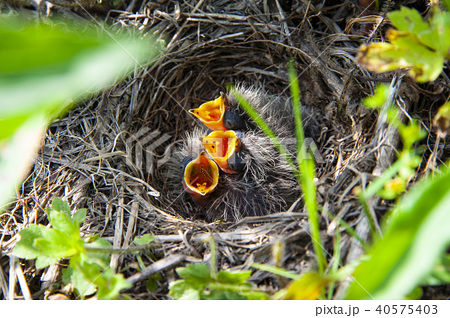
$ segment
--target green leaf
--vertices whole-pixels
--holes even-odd
[[[78,227],[83,223],[85,219],[87,214],[87,210],[85,209],[79,209],[73,216],[72,218],[74,223],[77,224],[77,228]]]
[[[419,124],[414,120],[410,122],[409,121],[408,125],[401,125],[399,128],[400,135],[402,139],[404,149],[410,149],[414,143],[415,143],[421,140],[427,136],[427,135],[426,131],[421,129]]]
[[[58,197],[55,197],[52,203],[52,207],[51,208],[52,210],[62,212],[69,216],[71,215],[71,210],[69,204],[65,201]]]
[[[80,237],[79,230],[79,226],[78,222],[74,222],[71,217],[70,212],[54,210],[55,209],[46,209],[49,216],[49,221],[51,222],[53,229],[61,232],[75,239],[79,239]]]
[[[300,300],[316,300],[320,295],[323,289],[331,280],[318,273],[314,272],[310,272],[305,274],[298,280],[292,282],[287,288],[276,293],[274,296],[275,299]]]
[[[241,294],[242,293],[226,290],[220,290],[214,289],[210,291],[211,292],[201,294],[202,299],[207,300],[246,300],[247,298]]]
[[[440,11],[437,7],[433,7],[433,15],[431,16],[430,23],[432,27],[433,33],[433,38],[435,39],[434,46],[441,54],[447,58],[449,57],[450,41],[450,28],[449,30],[450,22],[450,12],[444,12]]]
[[[54,264],[60,259],[72,256],[84,252],[83,241],[80,237],[79,231],[78,222],[73,220],[70,215],[70,208],[67,203],[56,197],[52,205],[53,209],[48,209],[48,216],[54,228],[48,228],[41,225],[30,225],[30,227],[20,232],[21,239],[16,245],[14,252],[16,256],[28,259],[36,259],[36,268],[42,268]]]
[[[121,274],[114,274],[113,268],[109,268],[101,274],[106,283],[104,284],[98,284],[98,288],[97,295],[98,299],[108,300],[109,299],[117,299],[118,296],[121,290],[131,288],[132,284],[127,281]]]
[[[155,241],[155,237],[153,235],[149,234],[145,234],[141,237],[136,237],[134,240],[135,244],[139,245],[143,245],[148,244]]]
[[[31,166],[34,155],[40,145],[42,136],[43,136],[47,122],[46,117],[42,115],[33,117],[21,122],[13,135],[6,140],[0,140],[0,216],[6,207],[5,205],[11,198],[14,193],[14,188],[20,184],[22,179],[25,178]],[[0,135],[7,128],[0,123]],[[0,119],[2,107],[0,103]]]
[[[431,271],[437,259],[450,243],[450,215],[447,210],[450,205],[450,171],[448,169],[436,178],[431,178],[414,185],[410,192],[405,195],[384,225],[383,238],[378,238],[369,253],[370,259],[362,263],[354,272],[354,281],[350,286],[346,299],[402,299],[417,286],[421,279]]]
[[[34,241],[38,239],[43,237],[42,231],[50,230],[45,227],[40,225],[31,224],[29,227],[24,229],[19,232],[20,237],[21,237],[14,248],[13,255],[14,255],[20,258],[29,259],[34,259],[36,258],[41,254],[38,248],[34,246]]]
[[[154,292],[158,287],[158,282],[162,281],[162,277],[160,273],[155,273],[157,274],[152,275],[147,279],[146,286],[147,290],[151,291],[149,292]]]
[[[233,272],[221,270],[217,275],[217,282],[228,284],[238,284],[246,282],[246,281],[251,275],[251,271],[237,271]]]
[[[72,282],[75,293],[82,299],[86,297],[95,293],[97,289],[96,285],[91,282],[92,281],[87,280],[84,274],[81,270],[81,267],[77,266],[80,260],[80,257],[75,257],[70,260],[69,266],[62,271],[63,275],[62,276],[63,283],[67,285]]]
[[[450,102],[447,102],[439,108],[438,112],[433,119],[433,125],[437,127],[439,133],[445,136],[450,132]]]
[[[384,105],[385,104],[388,97],[389,91],[389,86],[385,84],[378,84],[374,95],[363,99],[362,103],[367,107],[373,109],[378,108]]]
[[[193,264],[189,264],[185,267],[175,269],[179,276],[190,282],[195,283],[205,284],[211,281],[210,273],[209,269],[207,265],[202,263],[197,263]]]
[[[438,39],[433,36],[431,27],[428,22],[424,21],[422,17],[418,11],[414,9],[402,6],[400,10],[393,11],[388,13],[388,16],[392,23],[397,29],[406,33],[410,33],[415,35],[422,43],[431,48],[436,49],[436,45]]]
[[[108,267],[110,262],[111,257],[110,254],[103,252],[96,252],[86,251],[86,254],[89,259],[91,263],[95,263],[102,267]],[[96,240],[85,243],[84,245],[86,249],[91,248],[101,248],[108,249],[112,248],[112,246],[107,240],[98,238]]]
[[[40,250],[40,255],[54,258],[58,259],[62,258],[69,257],[80,252],[83,248],[81,240],[75,240],[70,237],[66,233],[58,231],[54,229],[49,229],[49,231],[43,231],[43,238],[35,239],[34,246]]]
[[[60,259],[52,256],[48,256],[42,255],[36,258],[35,266],[37,269],[41,269],[51,265],[57,264],[56,263]]]
[[[442,71],[444,60],[450,57],[449,51],[450,47],[450,13],[440,11],[438,7],[432,8],[432,15],[429,22],[425,21],[417,10],[404,7],[397,11],[392,11],[388,15],[394,25],[398,30],[389,29],[387,37],[390,43],[372,43],[368,45],[361,46],[361,51],[357,58],[359,63],[366,67],[369,71],[382,72],[403,68],[409,68],[408,74],[419,82],[433,81],[439,76]]]
[[[114,33],[114,37],[109,36],[106,26],[95,29],[85,27],[81,29],[64,21],[52,27],[44,24],[24,23],[18,19],[1,17],[0,22],[0,61],[8,61],[0,64],[0,181],[0,215],[14,193],[14,189],[26,175],[31,164],[33,156],[40,145],[45,128],[50,119],[56,118],[80,99],[87,97],[126,75],[126,71],[151,61],[162,49],[152,37],[140,41],[133,36]]]
[[[189,283],[184,280],[179,280],[174,283],[174,284],[170,286],[170,292],[169,294],[172,298],[177,299],[185,299],[200,300],[201,298],[200,292],[205,288],[192,288],[192,287]]]
[[[262,292],[256,291],[252,289],[252,284],[246,281],[251,276],[251,271],[247,271],[243,272],[239,271],[232,272],[221,270],[217,275],[216,279],[212,278],[208,266],[200,263],[186,265],[186,268],[176,268],[177,273],[185,279],[179,280],[170,286],[170,296],[175,299],[206,299],[210,300],[227,299],[269,299],[268,295]]]
[[[405,7],[401,7],[401,11],[391,11],[388,15],[395,27],[400,31],[414,35],[421,44],[438,52],[444,56],[448,55],[448,51],[450,47],[450,28],[449,30],[450,22],[448,12],[443,12],[437,7],[432,8],[432,15],[429,22],[424,21],[420,14],[417,10]]]
[[[436,79],[442,71],[444,60],[444,56],[436,52],[430,50],[426,47],[420,44],[414,36],[399,33],[390,29],[389,36],[392,43],[372,43],[368,45],[364,45],[360,47],[360,52],[357,57],[358,62],[369,70],[380,73],[403,68],[410,68],[408,72],[416,81],[421,82],[432,81]]]
[[[113,268],[100,266],[96,263],[92,263],[82,258],[78,265],[81,272],[84,276],[87,282],[89,282],[96,286],[97,286],[97,295],[98,299],[116,299],[122,289],[126,289],[132,287],[130,283],[125,280],[121,274],[114,274]]]
[[[42,268],[55,264],[60,258],[72,256],[77,253],[81,247],[80,243],[73,240],[64,233],[62,233],[56,230],[47,228],[41,225],[30,225],[29,228],[20,231],[21,240],[17,243],[13,253],[18,257],[28,259],[36,259],[36,268]]]
[[[244,296],[248,300],[270,300],[270,299],[269,295],[263,292],[244,292],[240,294]]]
[[[445,8],[446,6],[447,11],[450,11],[450,0],[442,0],[442,3],[443,1]]]
[[[421,298],[422,294],[422,288],[418,287],[416,288],[403,299],[406,300],[419,300]]]
[[[446,254],[440,257],[434,266],[432,271],[425,277],[421,280],[420,285],[437,285],[450,284],[450,254]]]
[[[25,25],[15,20],[9,19],[0,23],[0,60],[9,62],[0,64],[0,94],[2,102],[0,126],[11,125],[13,129],[17,118],[22,118],[25,114],[32,115],[45,110],[56,116],[62,109],[61,105],[71,98],[79,98],[87,95],[113,82],[117,76],[123,76],[126,70],[144,63],[156,55],[157,49],[152,38],[138,41],[130,35],[114,34],[114,39],[105,32],[101,34],[101,29],[85,28],[81,30],[75,26],[64,22],[67,28],[52,27],[42,24],[38,26],[34,24]],[[0,139],[5,137],[3,130],[0,134]]]

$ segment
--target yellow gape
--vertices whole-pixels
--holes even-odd
[[[198,194],[204,196],[214,190],[218,183],[219,175],[219,170],[215,162],[209,159],[203,150],[198,157],[187,164],[186,168],[184,173],[183,184],[187,192],[194,194]]]
[[[189,112],[198,118],[204,125],[213,130],[226,130],[226,129],[223,123],[223,119],[226,108],[224,96],[220,96],[220,97],[212,101],[204,103],[198,108],[190,109]]]
[[[240,140],[236,135],[234,131],[229,130],[227,131],[213,131],[210,135],[203,137],[199,137],[199,139],[210,156],[224,172],[234,174],[239,172],[229,168],[229,160],[240,148],[241,144]]]

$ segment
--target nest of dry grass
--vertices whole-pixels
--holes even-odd
[[[360,104],[361,98],[372,93],[377,82],[391,82],[397,92],[395,101],[404,111],[404,116],[417,116],[429,132],[423,164],[417,174],[417,179],[431,167],[430,154],[434,152],[435,160],[442,161],[448,158],[449,150],[447,146],[435,148],[431,120],[436,107],[442,100],[443,93],[448,91],[448,77],[441,77],[437,83],[418,87],[401,74],[373,75],[360,68],[354,59],[359,45],[384,34],[385,23],[372,24],[367,33],[367,20],[361,19],[361,10],[355,1],[340,2],[336,1],[262,1],[238,2],[227,0],[199,1],[145,1],[130,1],[128,10],[111,10],[105,18],[109,22],[124,29],[140,31],[143,36],[155,32],[167,42],[167,52],[154,63],[144,67],[113,87],[74,108],[68,115],[54,122],[49,128],[32,170],[11,206],[1,217],[1,247],[0,276],[3,283],[14,263],[4,254],[11,251],[18,239],[17,233],[31,223],[47,223],[45,209],[55,196],[68,201],[72,208],[87,208],[88,216],[81,230],[88,235],[98,234],[112,242],[115,247],[128,247],[134,238],[150,232],[161,244],[152,251],[159,263],[158,271],[163,276],[154,292],[146,290],[144,276],[136,274],[130,295],[137,299],[168,299],[168,285],[177,278],[173,268],[189,262],[208,261],[210,255],[206,238],[213,234],[218,248],[218,266],[223,269],[248,269],[252,262],[273,264],[271,250],[275,243],[283,244],[283,257],[277,265],[294,272],[300,273],[315,266],[306,213],[300,203],[287,211],[261,217],[249,217],[237,222],[208,222],[180,215],[176,203],[170,201],[157,162],[163,158],[170,146],[183,138],[185,133],[198,124],[186,111],[218,96],[227,83],[243,82],[264,87],[268,92],[288,96],[287,60],[292,57],[298,70],[303,103],[326,114],[320,137],[316,142],[324,162],[316,167],[318,202],[322,207],[321,232],[327,256],[330,260],[336,231],[341,231],[341,260],[344,265],[362,254],[361,245],[336,223],[343,218],[364,240],[369,238],[368,224],[353,190],[357,186],[361,187],[384,170],[394,160],[399,141],[396,132],[387,126],[384,119]],[[59,282],[62,264],[38,271],[29,263],[24,263],[23,270],[32,299],[42,299],[53,282]],[[135,156],[137,149],[127,149],[128,138],[141,138],[144,126],[148,135],[154,133],[153,139],[168,136],[153,152],[154,164],[129,164],[129,155]],[[134,255],[112,255],[111,267],[129,277],[137,273],[137,263]],[[250,280],[264,289],[274,291],[284,286],[285,282],[257,269]],[[88,14],[97,10],[54,6],[52,12],[89,20]],[[370,203],[373,215],[377,221],[391,207],[391,202],[375,199]],[[151,270],[155,260],[148,257],[143,260]],[[6,299],[8,287],[2,284],[1,292]],[[16,298],[21,298],[23,294],[16,285]],[[337,290],[335,297],[339,297],[345,282]]]

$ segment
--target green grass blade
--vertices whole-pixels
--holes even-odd
[[[317,257],[317,261],[319,272],[324,273],[326,266],[326,260],[322,243],[320,236],[319,219],[316,197],[316,188],[314,182],[314,176],[315,178],[313,155],[311,155],[311,159],[307,159],[306,147],[303,147],[304,143],[304,135],[301,114],[300,91],[294,64],[291,62],[289,65],[290,87],[292,98],[292,103],[296,129],[297,145],[297,160],[301,176],[300,181],[304,195],[306,205],[308,212],[310,224],[310,229],[314,250]]]
[[[335,233],[333,251],[333,263],[331,267],[331,272],[332,274],[337,273],[340,263],[340,259],[341,257],[340,252],[341,252],[340,248],[341,238],[341,234],[339,230],[338,229]],[[333,295],[335,284],[334,280],[330,282],[327,294],[327,300],[331,300]]]
[[[431,271],[437,259],[450,243],[450,214],[448,210],[450,205],[450,170],[446,169],[444,173],[435,178],[430,178],[417,184],[403,197],[398,206],[391,214],[384,226],[383,237],[376,240],[369,254],[369,260],[361,264],[355,271],[354,276],[355,280],[350,286],[346,299],[401,299],[405,297],[417,286],[421,279]]]
[[[290,157],[286,149],[281,143],[275,134],[258,113],[232,85],[230,90],[242,107],[250,117],[270,139],[276,148],[288,163],[291,167],[293,172],[302,188],[304,194],[306,206],[309,214],[311,236],[314,248],[317,258],[318,267],[320,272],[324,273],[326,266],[326,259],[323,251],[322,242],[320,237],[319,224],[319,220],[316,197],[316,190],[314,182],[314,164],[313,159],[307,159],[306,150],[304,146],[304,135],[301,115],[300,98],[300,91],[295,70],[291,63],[289,70],[291,81],[291,90],[293,106],[294,118],[296,126],[297,148],[297,160],[299,164],[299,169]]]
[[[295,280],[301,279],[301,275],[296,274],[281,268],[259,263],[254,263],[250,265],[252,266],[251,267],[261,270],[269,272],[277,275]]]
[[[280,141],[272,130],[261,117],[258,113],[239,92],[232,86],[228,89],[230,90],[242,107],[250,117],[261,129],[269,138],[279,152],[288,163],[291,167],[298,180],[300,179],[299,174],[296,167],[294,163],[290,157],[288,152],[284,146],[282,145]]]

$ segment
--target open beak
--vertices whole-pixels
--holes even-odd
[[[209,159],[203,150],[198,157],[190,162],[186,165],[184,173],[183,184],[187,192],[193,195],[197,195],[204,196],[209,193],[213,192],[218,183],[219,175],[219,170],[215,162]]]
[[[199,139],[210,156],[224,172],[231,174],[235,174],[241,172],[234,169],[237,166],[230,163],[238,157],[235,155],[239,150],[241,146],[240,139],[236,135],[234,131],[228,130],[226,131],[213,131],[210,135],[203,137],[199,137]]]
[[[190,109],[189,112],[199,119],[203,124],[214,131],[219,130],[226,130],[224,123],[224,118],[226,107],[226,98],[223,94],[220,97],[212,101],[204,103],[198,108]]]

